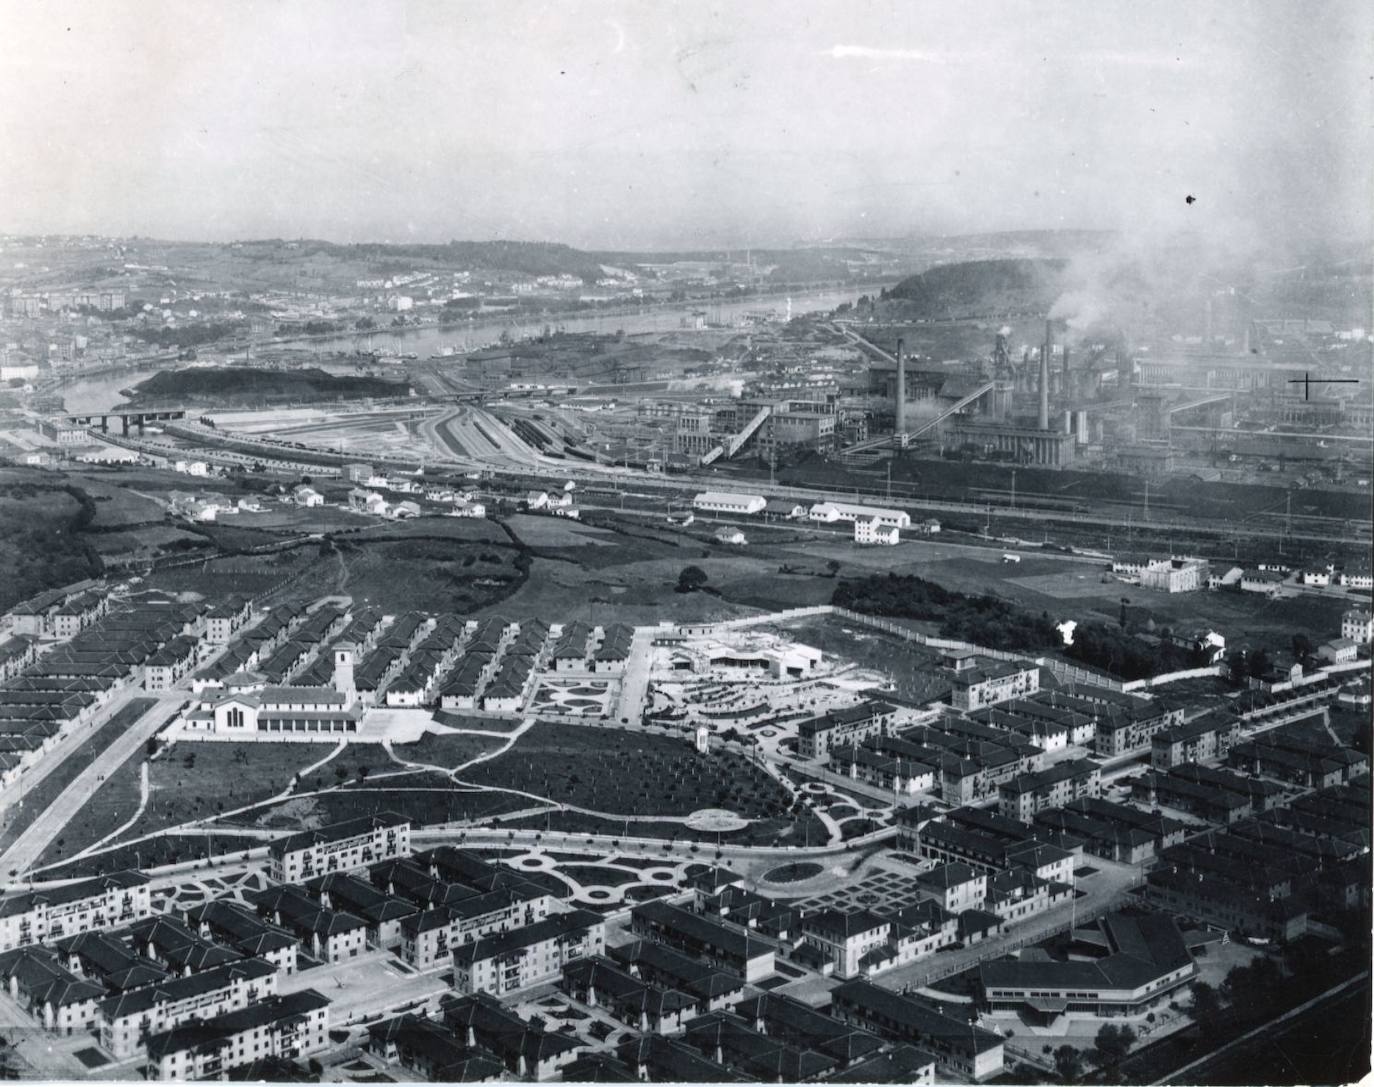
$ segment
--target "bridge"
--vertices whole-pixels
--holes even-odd
[[[1236,394],[1228,391],[1195,398],[1179,402],[1175,404],[1166,406],[1165,413],[1171,415],[1188,411],[1200,407],[1212,404],[1230,401],[1234,399]]]
[[[914,429],[910,429],[904,434],[893,434],[867,440],[848,447],[841,452],[846,454],[866,452],[892,444],[903,446],[912,439],[922,436],[949,417],[962,411],[993,390],[996,384],[992,382],[986,382],[935,415],[924,421]]]
[[[131,426],[142,432],[146,424],[164,422],[184,419],[187,415],[187,409],[163,409],[153,410],[116,409],[108,411],[80,414],[68,414],[63,417],[67,423],[93,429],[97,428],[104,433],[109,433],[111,420],[119,420],[122,434],[129,435]]]

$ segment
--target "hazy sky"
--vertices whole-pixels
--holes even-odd
[[[551,239],[584,246],[760,245],[843,237],[1055,227],[1200,227],[1250,238],[1262,232],[1368,237],[1373,27],[1367,2],[1001,2],[878,3],[741,0],[732,3],[418,2],[199,0],[0,0],[0,230],[154,235],[181,238],[308,236],[341,240]]]

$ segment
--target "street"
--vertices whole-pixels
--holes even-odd
[[[119,766],[142,747],[146,742],[187,699],[187,691],[175,689],[151,695],[131,686],[128,695],[112,704],[112,713],[132,696],[153,698],[154,703],[96,759],[91,761],[71,783],[20,835],[0,859],[0,873],[22,874],[32,867],[52,840],[58,836],[72,815],[86,803],[102,784],[101,778]]]

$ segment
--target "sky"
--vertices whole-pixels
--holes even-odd
[[[1283,239],[1370,237],[1374,6],[1362,2],[1018,1],[984,2],[741,0],[732,3],[341,0],[96,0],[0,0],[0,231],[152,236],[184,240],[306,236],[338,241],[553,240],[589,248],[792,245],[840,239],[1058,228],[1210,232],[1248,246]]]

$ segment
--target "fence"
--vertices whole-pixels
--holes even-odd
[[[1164,674],[1144,679],[1131,681],[1122,684],[1122,690],[1126,692],[1136,691],[1174,682],[1194,678],[1222,676],[1224,670],[1223,666],[1219,664],[1207,666]]]

